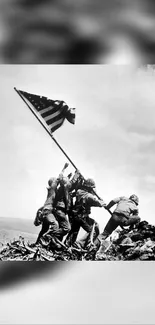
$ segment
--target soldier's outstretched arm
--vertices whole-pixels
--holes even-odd
[[[106,203],[102,200],[98,199],[95,195],[89,193],[85,198],[86,201],[92,206],[101,207],[105,207],[106,205]]]
[[[68,168],[69,164],[67,163],[66,162],[63,168],[61,173],[64,173],[65,169]]]
[[[115,200],[112,200],[107,204],[106,209],[108,209],[108,210],[116,204],[114,201]]]
[[[119,203],[120,200],[124,198],[125,197],[120,196],[122,197],[118,197],[112,200],[107,204],[106,209],[108,210],[116,204]]]
[[[65,170],[69,165],[70,164],[66,163],[65,164],[57,179],[58,181],[59,182],[63,180]]]
[[[71,180],[70,185],[70,191],[73,191],[75,188],[76,190],[76,188],[82,180],[83,178],[83,177],[79,171],[80,170],[75,170],[75,172]]]

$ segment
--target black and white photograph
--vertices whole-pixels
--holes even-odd
[[[5,109],[2,116],[0,129],[1,135],[1,199],[0,239],[1,243],[0,257],[2,261],[133,261],[155,261],[154,189],[155,184],[154,167],[154,96],[155,71],[153,66],[138,67],[108,66],[50,66],[32,65],[26,66],[6,65],[1,67],[1,103]]]

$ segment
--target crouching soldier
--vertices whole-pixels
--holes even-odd
[[[138,196],[134,194],[129,197],[130,198],[124,197],[120,197],[116,198],[109,202],[109,204],[105,207],[108,211],[113,205],[117,204],[116,208],[112,214],[112,215],[105,227],[103,232],[100,234],[98,238],[102,246],[103,241],[110,235],[111,235],[114,230],[119,226],[121,227],[134,225],[140,222],[140,218],[138,214],[139,212],[138,206],[139,202]]]

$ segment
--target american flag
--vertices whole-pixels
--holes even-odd
[[[66,118],[70,123],[75,124],[75,108],[69,108],[69,107],[64,101],[58,100],[53,100],[46,98],[48,97],[39,96],[34,94],[28,93],[24,91],[18,90],[19,93],[30,103],[32,107],[34,112],[44,121],[44,123],[52,133],[58,129],[60,127],[61,127],[65,120]]]

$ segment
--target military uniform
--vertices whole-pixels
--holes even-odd
[[[58,216],[59,212],[56,214],[54,207],[54,203],[57,195],[58,189],[57,189],[59,184],[63,177],[63,171],[59,176],[58,178],[53,178],[55,177],[50,178],[48,182],[49,187],[47,189],[47,197],[42,210],[42,228],[38,236],[36,243],[38,243],[40,239],[46,232],[50,230],[50,234],[55,236],[61,238],[62,232],[61,228],[65,227],[63,224],[63,220],[61,223],[60,217],[58,221],[57,214]],[[67,230],[68,232],[68,229],[66,225]],[[60,215],[61,217],[61,212]]]
[[[91,207],[102,207],[107,205],[103,202],[104,201],[98,199],[95,195],[91,193],[91,191],[94,186],[87,179],[87,183],[83,185],[83,189],[78,189],[76,195],[76,201],[72,211],[71,231],[69,233],[66,239],[66,244],[69,246],[74,244],[77,238],[80,228],[81,226],[88,234],[89,239],[91,234],[92,228],[92,224],[90,224],[89,220],[89,216],[91,212]]]
[[[44,205],[43,209],[47,209],[45,208],[50,206],[52,210],[53,206],[53,204],[56,194],[56,192],[57,186],[59,182],[59,178],[53,178],[55,177],[51,178],[48,182],[49,187],[47,189],[47,197],[45,202]]]
[[[67,214],[67,212],[69,208],[70,203],[70,199],[68,189],[68,184],[69,180],[67,177],[63,177],[63,175],[60,180],[60,186],[57,190],[57,191],[54,202],[54,214],[58,222],[59,226],[59,236],[61,236],[61,239],[69,232],[71,228],[69,220]]]
[[[75,191],[81,180],[80,172],[76,171],[72,179],[70,181],[69,177],[65,177],[61,174],[59,178],[60,184],[60,186],[57,191],[56,194],[55,198],[54,203],[55,212],[54,213],[59,224],[59,234],[62,238],[67,234],[68,234],[71,229],[70,221],[69,220],[69,216],[71,212],[72,206],[72,197],[71,192]]]
[[[139,201],[137,196],[135,195],[131,195],[130,198],[124,197],[123,196],[116,198],[109,202],[109,203],[106,208],[109,209],[116,204],[117,204],[116,208],[113,213],[111,218],[109,220],[105,227],[103,232],[100,236],[101,239],[105,239],[119,226],[124,227],[122,226],[127,226],[136,224],[136,223],[140,222],[140,219],[138,215],[139,211],[138,206]]]
[[[86,219],[87,222],[92,228],[91,232],[92,231],[93,231],[92,238],[92,242],[94,243],[100,232],[99,228],[99,224],[92,218],[90,218],[89,215]],[[81,245],[80,246],[84,249],[87,249],[91,243],[90,237],[92,237],[88,234],[90,233],[87,233],[76,243]]]

